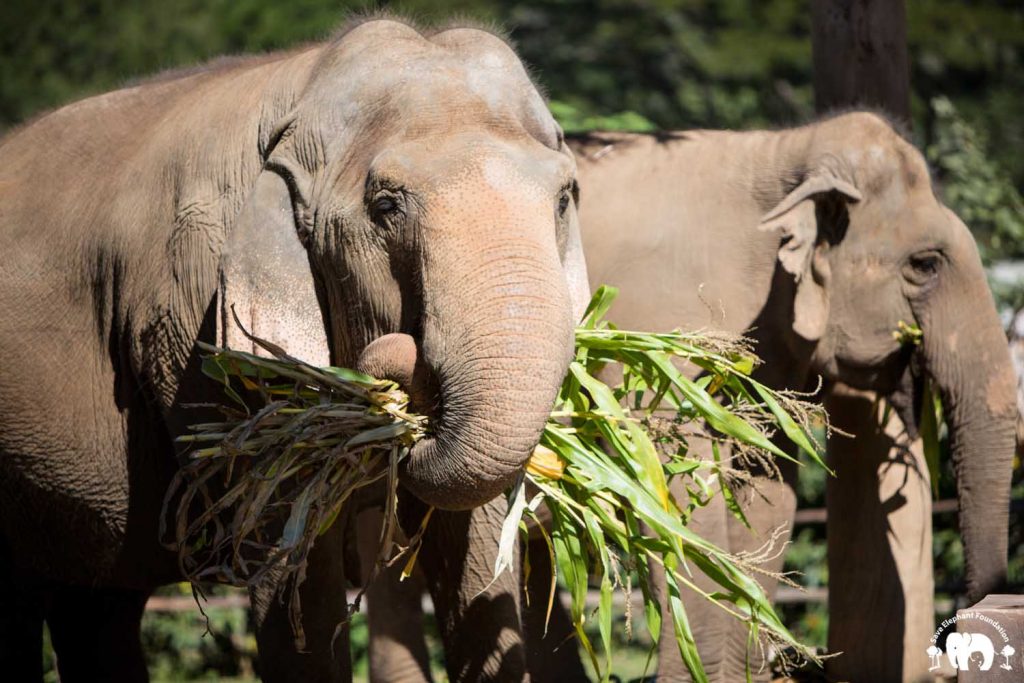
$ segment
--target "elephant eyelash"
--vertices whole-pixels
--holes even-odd
[[[384,189],[377,192],[375,196],[368,201],[368,212],[371,219],[376,223],[380,224],[405,213],[405,196],[401,191]]]
[[[371,208],[377,215],[390,213],[398,209],[398,203],[395,198],[388,196],[378,197],[373,203]]]
[[[560,190],[557,209],[557,213],[560,218],[564,216],[569,207],[570,202],[578,202],[579,191],[577,182],[574,180],[568,183]]]
[[[903,271],[903,275],[909,283],[923,291],[928,291],[937,281],[944,262],[946,258],[941,251],[922,251],[908,257]]]
[[[558,213],[560,217],[565,215],[565,214],[568,209],[570,201],[570,197],[567,192],[563,191],[560,195],[559,199],[558,208]]]
[[[919,255],[910,256],[909,263],[914,270],[923,274],[936,274],[941,266],[942,257],[940,253],[935,252]]]

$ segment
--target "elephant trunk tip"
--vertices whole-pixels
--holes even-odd
[[[423,359],[416,341],[407,334],[388,334],[379,338],[366,347],[357,364],[357,369],[378,378],[394,380],[409,394],[411,411],[430,417],[433,431],[416,443],[400,466],[399,477],[403,486],[425,503],[444,510],[464,510],[477,507],[491,500],[513,484],[535,446],[548,411],[529,411],[518,405],[502,407],[479,399],[479,390],[459,394],[451,381],[445,384]],[[550,406],[554,399],[545,397],[545,405]]]

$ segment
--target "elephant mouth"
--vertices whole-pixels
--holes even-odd
[[[357,362],[357,369],[377,378],[394,381],[409,396],[409,409],[413,412],[428,417],[436,429],[436,422],[443,414],[443,402],[439,379],[433,368],[423,360],[420,342],[409,335],[396,333],[382,336],[367,346]]]
[[[444,414],[444,402],[439,379],[436,372],[427,363],[417,362],[411,376],[408,380],[395,380],[399,386],[409,397],[408,407],[411,412],[427,417],[432,431],[436,429]]]
[[[915,360],[919,355],[915,346],[901,346],[879,360],[864,361],[846,358],[835,358],[833,377],[829,378],[857,389],[871,391],[887,397],[907,388],[905,376],[909,373],[916,375],[922,374],[921,363]]]

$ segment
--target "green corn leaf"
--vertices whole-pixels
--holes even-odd
[[[617,288],[606,285],[601,285],[595,292],[584,314],[581,326],[585,329],[594,329],[606,314],[617,296],[618,292]]]
[[[941,398],[935,390],[931,379],[925,379],[924,386],[919,430],[922,441],[923,452],[929,473],[933,495],[936,499],[940,493],[938,489],[940,474],[940,426],[943,420]]]
[[[708,683],[708,678],[697,650],[696,643],[682,601],[680,589],[672,572],[666,572],[666,580],[668,591],[669,610],[673,621],[673,628],[681,656],[695,683]]]
[[[830,473],[831,471],[820,457],[818,450],[805,430],[799,426],[787,412],[783,410],[771,391],[759,383],[752,383],[754,390],[769,409],[788,438],[802,450],[818,465]]]

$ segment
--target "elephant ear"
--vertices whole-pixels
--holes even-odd
[[[775,207],[761,218],[759,229],[765,231],[780,230],[782,239],[778,254],[779,263],[785,271],[793,275],[796,283],[793,328],[798,335],[810,341],[817,341],[823,335],[829,314],[829,290],[830,269],[824,251],[824,246],[820,246],[816,201],[835,191],[849,201],[858,201],[863,197],[855,186],[827,172],[812,175],[791,192]]]
[[[230,234],[222,254],[218,303],[218,341],[221,346],[257,353],[263,352],[239,327],[239,323],[251,334],[279,346],[292,356],[318,366],[328,365],[330,361],[325,323],[317,296],[307,250],[299,239],[291,195],[284,179],[276,172],[264,170],[259,177]]]

